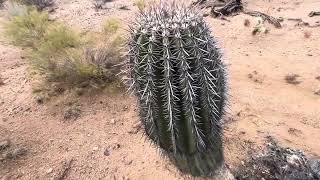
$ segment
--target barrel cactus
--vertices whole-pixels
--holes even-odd
[[[181,5],[163,3],[152,7],[139,14],[136,21],[131,29],[131,34],[128,44],[129,50],[128,61],[129,75],[132,82],[132,88],[138,99],[140,118],[145,130],[145,134],[169,157],[180,170],[195,176],[209,176],[223,163],[222,132],[221,126],[226,98],[226,75],[220,52],[214,39],[208,27],[201,16],[191,9]]]

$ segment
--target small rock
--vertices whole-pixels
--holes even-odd
[[[49,174],[53,172],[53,170],[54,169],[50,168],[47,170],[47,174]]]
[[[0,141],[0,151],[4,150],[10,146],[10,141],[8,140],[2,140],[4,141]]]
[[[44,103],[44,99],[45,99],[43,96],[39,95],[40,96],[36,96],[35,99],[38,104],[43,104]]]
[[[115,149],[119,149],[121,146],[121,145],[117,143],[118,144],[116,144],[111,148]]]
[[[317,76],[315,79],[320,81],[320,76]]]
[[[97,151],[99,148],[100,147],[95,147],[94,146],[93,151]]]
[[[320,90],[317,91],[313,94],[318,95],[320,96]]]
[[[124,159],[123,161],[125,165],[131,165],[133,161],[133,160]]]
[[[105,157],[106,156],[109,156],[110,154],[110,152],[107,147],[104,152]]]
[[[115,122],[116,124],[115,119],[111,119],[110,122],[111,124],[115,124]]]
[[[140,123],[136,123],[138,124],[135,124],[131,130],[127,132],[130,134],[136,134],[140,131],[142,127]]]

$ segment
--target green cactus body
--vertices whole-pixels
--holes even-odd
[[[209,29],[203,19],[192,10],[175,4],[160,4],[140,14],[132,30],[131,37],[128,44],[130,49],[128,65],[132,82],[132,87],[137,97],[140,108],[140,118],[144,126],[146,135],[173,161],[180,170],[196,176],[203,175],[210,175],[223,163],[223,152],[221,134],[221,120],[223,115],[226,96],[225,73],[224,66],[221,60],[221,55],[215,41],[212,37]]]

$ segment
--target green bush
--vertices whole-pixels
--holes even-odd
[[[32,68],[38,72],[50,82],[58,82],[74,86],[85,82],[89,83],[93,82],[96,84],[105,84],[116,80],[115,74],[119,73],[120,69],[114,65],[118,64],[121,58],[119,51],[119,47],[123,40],[120,36],[114,35],[119,27],[119,23],[115,20],[107,21],[108,27],[104,26],[104,33],[89,33],[89,38],[63,25],[58,22],[50,21],[47,13],[38,11],[34,8],[28,8],[25,14],[13,16],[6,25],[6,36],[11,39],[14,44],[29,49],[29,58]],[[114,34],[106,36],[106,32]]]
[[[20,13],[13,16],[11,18],[9,22],[5,24],[5,35],[12,40],[12,42],[16,45],[24,47],[28,47],[35,48],[43,38],[45,33],[46,33],[48,26],[50,25],[49,18],[48,14],[43,12],[38,12],[37,10],[33,9],[28,9],[30,10],[26,10],[22,15],[20,11]]]

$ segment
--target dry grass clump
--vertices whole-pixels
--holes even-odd
[[[72,87],[82,84],[94,84],[95,87],[100,86],[104,86],[118,80],[116,74],[120,72],[120,68],[115,66],[121,62],[120,49],[120,44],[124,40],[116,33],[120,26],[119,20],[114,19],[108,20],[103,28],[104,33],[89,33],[86,35],[81,35],[76,31],[58,22],[49,20],[49,16],[46,12],[42,12],[35,9],[27,7],[25,13],[17,13],[9,18],[9,22],[5,24],[5,34],[15,45],[24,47],[30,61],[31,67],[40,75],[46,78],[47,82],[58,83]]]

